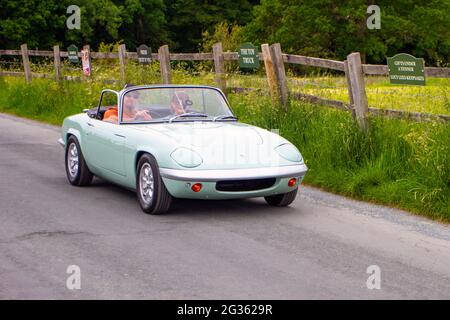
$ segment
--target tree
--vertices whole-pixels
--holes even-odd
[[[386,63],[386,57],[403,51],[425,59],[427,65],[445,66],[450,64],[450,20],[448,16],[450,9],[450,0],[348,0],[344,1],[328,0],[260,0],[236,0],[232,2],[228,0],[18,0],[0,0],[0,49],[17,49],[23,43],[27,43],[30,49],[49,49],[56,44],[66,47],[73,42],[78,45],[89,44],[94,51],[102,43],[117,43],[122,40],[130,50],[143,43],[155,47],[168,43],[172,51],[194,52],[207,48],[211,41],[219,40],[222,30],[230,32],[232,24],[235,30],[222,39],[233,41],[247,40],[256,44],[280,42],[284,52],[295,53],[318,57],[343,59],[353,51],[360,51],[364,60],[371,63]],[[381,7],[381,30],[370,30],[365,26],[369,15],[365,12],[371,3]],[[68,16],[67,7],[74,4],[81,8],[81,30],[68,30],[66,23]],[[205,38],[208,43],[203,44]]]
[[[129,48],[134,49],[141,44],[145,44],[154,47],[158,47],[169,42],[165,14],[166,7],[163,0],[126,0],[125,5],[122,11],[123,23],[119,30],[120,37],[123,39],[128,49]]]
[[[34,0],[22,1],[2,0],[0,3],[0,48],[11,48],[16,49],[23,43],[27,43],[30,48],[47,48],[55,42],[56,35],[65,29],[65,12],[68,5],[64,5],[64,1],[52,0],[44,1]]]
[[[112,43],[122,40],[133,49],[137,44],[144,43],[157,46],[167,40],[167,33],[165,29],[164,6],[163,0],[127,0],[123,1],[109,0],[48,0],[44,1],[36,0],[17,1],[13,0],[1,0],[0,5],[0,48],[18,48],[21,43],[27,43],[30,48],[37,48],[48,49],[57,44],[65,46],[71,43],[84,44],[90,44],[95,50],[101,42]],[[66,10],[68,6],[74,4],[81,8],[81,24],[80,29],[69,30],[66,25],[66,21],[69,16]]]
[[[244,35],[248,40],[259,44],[265,42],[273,43],[280,42],[284,52],[295,53],[319,57],[343,59],[353,51],[360,51],[364,59],[373,63],[385,63],[385,58],[399,52],[409,53],[425,58],[429,65],[441,65],[449,63],[450,49],[450,20],[447,15],[450,10],[450,0],[399,0],[395,1],[381,0],[368,2],[363,0],[351,0],[340,2],[333,0],[262,0],[261,4],[254,7],[252,21],[244,28]],[[369,30],[366,25],[368,15],[366,11],[369,4],[378,4],[381,9],[381,30]]]
[[[166,18],[168,22],[168,27],[173,49],[188,52],[195,52],[200,49],[202,40],[202,33],[206,31],[213,33],[215,25],[221,22],[225,22],[235,24],[242,25],[250,21],[252,5],[258,1],[252,0],[237,0],[233,1],[223,0],[212,0],[208,1],[200,0],[167,0]]]
[[[225,22],[219,22],[214,28],[214,32],[211,33],[208,31],[203,32],[202,37],[202,52],[212,52],[214,43],[221,42],[223,51],[236,51],[240,44],[243,43],[242,32],[242,27],[236,24],[229,24]]]
[[[164,9],[164,4],[162,0],[127,0],[123,1],[103,0],[78,0],[78,4],[82,10],[81,29],[78,31],[66,32],[66,39],[74,41],[81,41],[92,44],[90,45],[96,49],[101,42],[112,43],[122,39],[129,49],[134,49],[139,45],[143,43],[153,46],[158,46],[166,40]]]

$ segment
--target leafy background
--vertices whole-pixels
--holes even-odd
[[[350,52],[361,51],[364,60],[369,63],[385,63],[385,58],[399,52],[406,52],[425,59],[428,66],[448,66],[450,54],[450,0],[380,0],[374,1],[352,0],[337,1],[331,0],[238,0],[232,1],[222,0],[48,0],[1,0],[0,5],[0,49],[16,49],[23,43],[27,43],[30,49],[48,50],[55,44],[65,47],[72,43],[79,45],[88,44],[96,51],[102,43],[115,43],[122,40],[130,51],[143,43],[155,48],[168,43],[172,52],[195,52],[210,49],[211,41],[217,39],[227,43],[226,50],[235,50],[238,43],[248,40],[256,44],[280,42],[284,52],[343,60]],[[81,9],[81,30],[70,30],[66,29],[67,6],[77,4]],[[366,27],[367,7],[376,3],[381,9],[381,30],[370,30]]]

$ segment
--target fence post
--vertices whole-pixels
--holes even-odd
[[[223,43],[219,42],[215,44],[214,43],[213,48],[214,67],[215,69],[216,79],[215,79],[218,87],[226,94],[226,82],[225,75],[224,58],[223,53],[222,44]]]
[[[352,92],[350,77],[349,71],[348,62],[346,59],[344,62],[344,68],[347,85],[348,92],[350,105],[353,118],[356,119],[354,103]]]
[[[279,43],[275,43],[270,46],[270,48],[273,54],[273,59],[275,67],[275,72],[277,79],[279,94],[280,92],[281,103],[287,112],[288,106],[289,96],[288,85],[285,71],[284,62],[282,54],[281,47]]]
[[[171,82],[171,77],[170,60],[170,56],[169,49],[168,45],[164,45],[159,48],[158,53],[159,60],[160,64],[160,70],[163,84],[170,84]]]
[[[126,73],[125,69],[126,59],[126,48],[125,44],[121,44],[120,46],[119,44],[118,51],[120,67],[121,80],[125,83],[126,81]]]
[[[261,47],[265,68],[268,83],[270,94],[273,100],[277,101],[278,99],[278,87],[276,74],[275,72],[273,59],[272,54],[270,48],[268,44],[262,44]]]
[[[367,131],[368,129],[368,121],[367,117],[368,113],[368,103],[365,89],[364,76],[362,68],[361,57],[359,52],[349,54],[347,57],[348,65],[352,96],[354,104],[356,119],[359,125],[362,130]]]
[[[61,79],[61,63],[60,54],[60,50],[58,45],[56,45],[53,47],[54,59],[55,77],[56,82],[58,82],[59,83]]]
[[[32,77],[31,73],[30,66],[28,51],[27,44],[22,44],[21,47],[22,60],[25,74],[26,82],[29,83],[32,81]]]

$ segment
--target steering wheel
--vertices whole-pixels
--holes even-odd
[[[155,111],[151,110],[153,111],[148,111],[148,112],[152,117],[153,118],[161,118],[164,116],[159,113],[160,112]]]

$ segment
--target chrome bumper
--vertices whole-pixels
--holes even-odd
[[[65,147],[65,143],[63,139],[61,137],[59,140],[58,138],[58,142],[64,149]]]
[[[277,167],[254,168],[246,169],[234,169],[212,170],[184,170],[176,169],[160,168],[160,173],[162,177],[175,180],[188,181],[206,181],[233,180],[256,179],[269,178],[276,177],[274,178],[297,177],[305,175],[308,169],[304,163],[300,165],[293,165]]]

